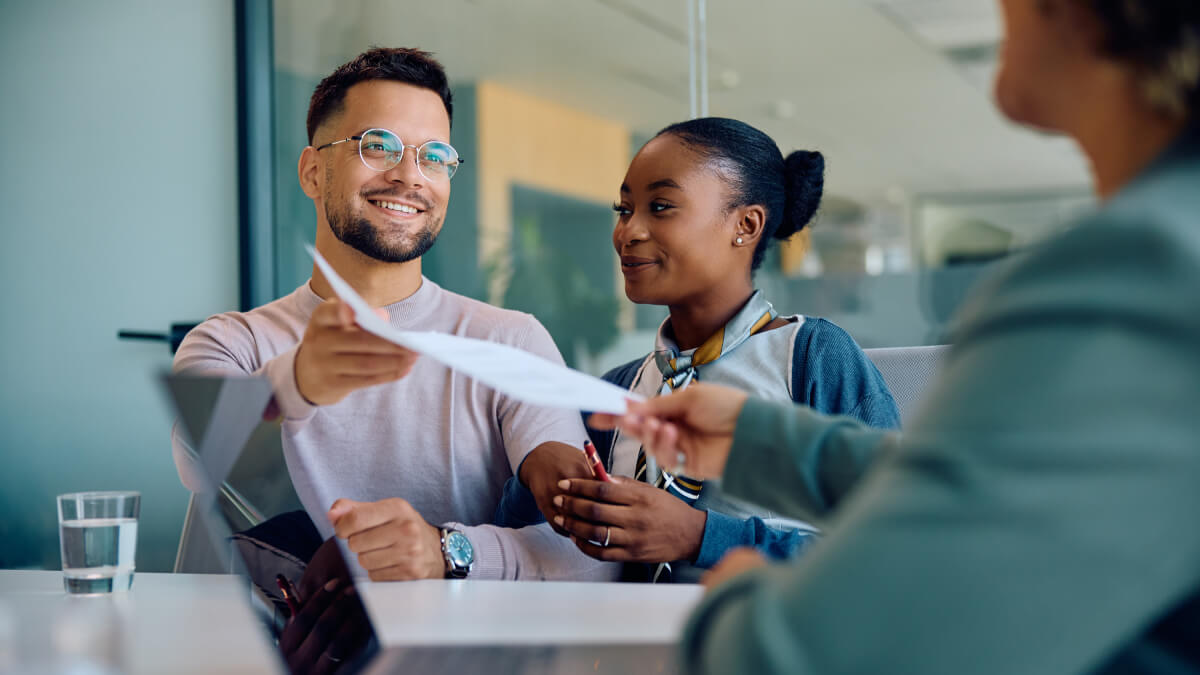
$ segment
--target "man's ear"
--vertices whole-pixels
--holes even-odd
[[[735,244],[740,237],[742,246],[756,247],[758,241],[763,235],[767,213],[762,205],[751,205],[736,209],[737,220],[734,229]]]
[[[321,195],[321,182],[324,177],[321,170],[319,153],[311,145],[304,148],[300,156],[297,169],[299,181],[302,189],[309,198],[316,199]]]

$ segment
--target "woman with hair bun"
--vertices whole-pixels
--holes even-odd
[[[683,389],[693,381],[718,382],[773,400],[802,404],[824,413],[850,416],[872,427],[895,428],[899,422],[896,404],[877,370],[846,332],[822,318],[780,315],[754,286],[753,277],[769,247],[804,230],[819,208],[824,182],[824,159],[819,152],[798,151],[784,157],[771,137],[745,123],[725,118],[702,118],[674,124],[660,131],[633,159],[620,190],[613,241],[624,274],[626,296],[635,303],[667,306],[671,313],[658,330],[654,352],[606,373],[605,379],[648,398]],[[814,527],[723,496],[717,482],[707,483],[648,463],[638,440],[620,434],[595,432],[592,437],[614,483],[583,479],[569,468],[579,460],[546,453],[530,454],[518,472],[544,513],[586,553],[598,559],[627,563],[624,576],[628,580],[694,582],[732,547],[751,546],[774,558],[789,558],[809,540]],[[497,521],[510,526],[540,520],[532,498],[512,481]]]

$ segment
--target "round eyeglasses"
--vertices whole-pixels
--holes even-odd
[[[402,161],[406,149],[411,148],[416,152],[415,159],[417,167],[422,176],[431,181],[451,178],[456,172],[460,164],[464,162],[452,146],[440,141],[429,141],[419,146],[404,144],[396,134],[385,129],[373,128],[365,131],[361,134],[325,144],[316,148],[317,151],[354,140],[358,142],[358,153],[363,164],[374,171],[383,172],[395,167]]]

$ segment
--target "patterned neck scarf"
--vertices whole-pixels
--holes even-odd
[[[683,354],[668,331],[667,321],[660,327],[657,338],[655,356],[656,364],[665,378],[659,393],[664,395],[685,387],[696,377],[696,367],[713,362],[725,354],[733,351],[750,337],[760,331],[778,316],[772,305],[762,297],[761,291],[755,291],[745,305],[728,323],[707,339],[690,354]]]
[[[733,351],[750,337],[769,325],[778,315],[771,304],[764,299],[760,291],[755,291],[744,307],[723,327],[707,339],[691,353],[683,354],[668,331],[669,319],[660,326],[656,343],[655,362],[664,378],[658,395],[665,395],[684,388],[697,378],[697,367],[716,361],[722,356]],[[654,484],[691,505],[699,498],[704,481],[660,471],[653,479]],[[640,447],[635,466],[635,480],[652,482],[647,470],[648,465],[644,449]],[[656,582],[669,580],[671,571],[669,563],[660,563],[653,574],[652,581]]]

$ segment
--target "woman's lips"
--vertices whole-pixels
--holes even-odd
[[[649,269],[658,265],[658,261],[652,259],[629,256],[621,256],[621,271],[627,278],[641,273]]]

